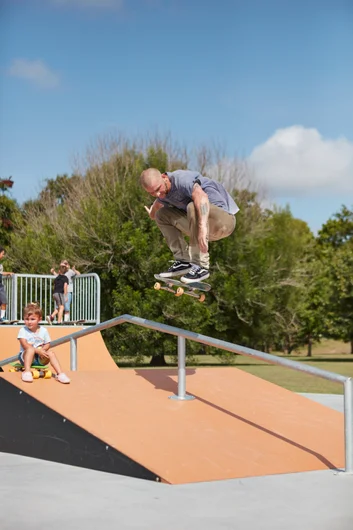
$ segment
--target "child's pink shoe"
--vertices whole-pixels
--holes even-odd
[[[69,384],[70,383],[70,379],[69,378],[66,374],[62,372],[57,376],[57,380],[61,383],[65,384]]]
[[[22,381],[27,382],[33,382],[33,376],[31,372],[29,371],[23,371],[22,374]]]

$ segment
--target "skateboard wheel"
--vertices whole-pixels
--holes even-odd
[[[182,287],[178,287],[176,291],[176,296],[180,296],[184,294],[184,289]]]
[[[40,375],[38,370],[32,370],[33,379],[37,379],[41,376]]]
[[[45,371],[44,376],[45,379],[48,379],[52,377],[52,372],[50,370],[46,370],[48,371]]]
[[[200,302],[204,302],[204,301],[206,297],[203,293],[201,296],[200,294],[199,300]]]
[[[160,290],[161,288],[161,284],[157,282],[154,284],[154,289],[156,290]]]
[[[16,372],[16,369],[14,368],[10,369],[9,368],[9,372]]]

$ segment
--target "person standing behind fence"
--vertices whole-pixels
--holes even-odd
[[[74,266],[70,267],[68,260],[63,260],[60,264],[61,267],[63,265],[68,268],[65,274],[69,280],[68,289],[68,298],[64,305],[64,321],[66,322],[70,321],[70,309],[72,301],[74,285],[73,282],[74,277],[81,274]],[[50,272],[56,277],[57,273],[53,267]]]
[[[63,265],[60,265],[59,272],[55,278],[54,283],[53,298],[55,302],[55,309],[52,314],[47,316],[46,319],[49,324],[52,324],[57,314],[58,316],[58,324],[62,324],[64,308],[65,303],[67,302],[68,296],[68,285],[69,281],[66,275],[67,267]]]
[[[8,302],[6,290],[2,280],[4,275],[5,276],[11,276],[14,274],[11,272],[4,272],[3,267],[3,266],[0,262],[0,307],[1,305],[0,314],[0,322],[4,322],[8,321],[5,318],[6,310]],[[1,245],[0,247],[0,260],[4,259],[5,254],[5,250]]]

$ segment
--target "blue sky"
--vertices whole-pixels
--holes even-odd
[[[0,0],[0,178],[12,175],[15,182],[11,195],[20,202],[37,196],[45,178],[55,178],[56,174],[71,173],[73,156],[84,151],[91,141],[112,131],[120,131],[129,137],[146,135],[157,130],[168,133],[191,148],[216,141],[224,146],[227,157],[244,157],[257,183],[265,186],[270,198],[281,204],[289,203],[294,215],[308,222],[315,231],[344,204],[353,206],[353,3],[348,0],[114,0]]]

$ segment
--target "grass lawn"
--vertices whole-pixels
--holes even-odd
[[[234,362],[230,366],[243,370],[256,376],[293,391],[298,392],[343,394],[343,385],[286,368],[256,360],[252,358],[238,355],[234,357]],[[325,370],[343,375],[349,377],[353,377],[353,355],[350,354],[350,346],[337,341],[328,340],[314,346],[312,358],[305,357],[306,351],[300,351],[290,355],[284,355],[279,353],[273,355],[281,356],[294,361],[298,361]],[[222,363],[218,357],[207,355],[200,355],[187,362],[187,366],[202,367],[219,366],[227,366],[227,364]],[[171,366],[176,366],[175,359],[166,357],[167,364]],[[130,363],[125,363],[120,360],[118,362],[119,367],[132,367]],[[143,363],[138,366],[148,367],[150,358],[146,357]]]
[[[254,375],[296,392],[343,394],[343,385],[339,383],[335,383],[321,378],[312,376],[283,367],[253,362],[255,363],[236,363],[235,366],[248,372]],[[353,378],[353,359],[348,362],[346,360],[342,361],[337,360],[318,362],[313,361],[308,363],[321,369],[347,376]]]

